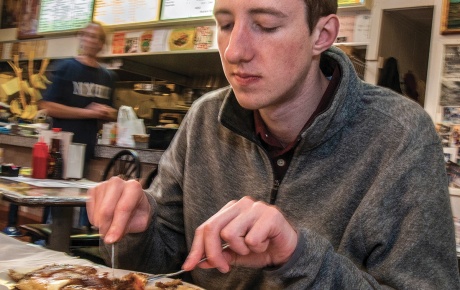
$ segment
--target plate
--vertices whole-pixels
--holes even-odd
[[[13,289],[16,284],[9,276],[7,271],[0,271],[0,290],[6,287],[6,289]],[[145,290],[160,290],[160,288],[154,286],[156,282],[166,282],[173,281],[173,279],[167,278],[163,278],[156,280],[147,284]],[[120,278],[134,271],[119,269],[114,269],[113,271],[114,277]],[[26,273],[35,270],[41,267],[22,267],[20,268],[14,268],[15,271],[22,273]],[[96,266],[92,265],[92,267],[96,268],[100,273],[109,273],[110,277],[112,273],[112,269],[107,267],[100,266]],[[183,282],[183,286],[192,287],[189,289],[204,290],[205,289],[195,285],[189,283]],[[76,266],[82,266],[77,264],[76,264]]]

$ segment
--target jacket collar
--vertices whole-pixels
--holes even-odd
[[[356,114],[359,102],[363,93],[362,89],[363,83],[358,77],[352,64],[347,55],[338,48],[332,47],[322,54],[321,61],[321,70],[327,71],[334,67],[336,62],[341,71],[341,80],[339,84],[329,108],[317,116],[313,122],[301,133],[302,140],[300,146],[311,149],[326,141],[342,129],[351,117]],[[259,143],[258,139],[256,136],[253,115],[253,111],[242,108],[238,103],[232,89],[229,88],[219,113],[219,120],[224,126],[238,134],[254,142]]]

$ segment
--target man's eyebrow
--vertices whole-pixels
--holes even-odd
[[[217,9],[219,10],[214,10],[213,12],[214,16],[223,15],[231,15],[230,11],[226,9]]]
[[[274,16],[280,18],[286,18],[289,16],[284,13],[278,10],[269,8],[255,8],[249,10],[249,14],[252,15],[258,15],[265,14]],[[214,11],[214,16],[223,15],[232,15],[232,14],[229,10],[225,9],[219,9]]]
[[[274,16],[280,18],[286,18],[289,16],[284,13],[278,10],[270,8],[254,8],[256,9],[252,9],[248,12],[252,15],[265,14]]]

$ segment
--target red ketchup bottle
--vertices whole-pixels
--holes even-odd
[[[45,142],[44,143],[42,138],[40,138],[40,140],[34,144],[33,151],[32,173],[32,177],[35,178],[39,179],[43,179],[47,178],[47,174],[48,154],[48,147],[46,143]]]

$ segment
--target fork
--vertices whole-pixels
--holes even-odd
[[[183,270],[181,270],[176,272],[171,273],[159,274],[151,275],[147,278],[148,282],[164,278],[167,278],[177,276],[187,271]],[[224,243],[223,245],[222,243],[222,250],[229,248],[229,244],[228,243]],[[207,260],[207,257],[203,257],[198,263],[198,264],[203,262]]]

